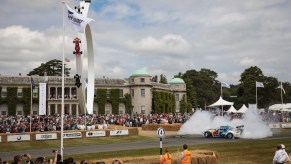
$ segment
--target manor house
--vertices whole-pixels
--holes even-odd
[[[121,79],[101,78],[95,78],[95,80],[93,114],[124,114],[141,113],[148,114],[152,112],[162,113],[165,112],[180,112],[180,104],[182,99],[186,100],[186,84],[182,79],[178,78],[171,79],[168,84],[164,84],[151,81],[151,76],[145,70],[137,70],[128,78]],[[0,115],[20,115],[39,114],[39,109],[41,104],[39,104],[40,83],[45,83],[45,105],[46,115],[61,114],[62,104],[62,77],[56,76],[0,76],[0,90],[1,94],[0,101]],[[65,114],[78,115],[84,113],[79,106],[78,96],[77,92],[79,88],[75,85],[75,79],[72,77],[65,77],[64,82],[64,110]]]

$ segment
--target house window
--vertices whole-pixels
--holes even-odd
[[[145,89],[141,89],[141,97],[145,97]]]
[[[22,88],[18,88],[17,91],[17,97],[22,97],[23,95]]]
[[[1,111],[1,115],[7,115],[7,112],[5,111]]]
[[[134,97],[134,89],[132,89],[131,92],[132,97]]]
[[[7,97],[7,89],[6,88],[2,88],[1,93],[1,97]]]
[[[175,94],[175,100],[178,101],[179,101],[179,94]]]
[[[119,94],[120,92],[120,97],[121,97],[125,96],[123,94],[123,89],[120,89],[120,90]]]
[[[98,96],[97,95],[97,89],[94,89],[94,97]]]
[[[140,82],[144,83],[145,82],[145,78],[140,78]]]
[[[145,106],[141,106],[141,113],[144,114],[145,114]]]
[[[38,97],[38,89],[34,89],[33,92],[33,97],[36,98]]]
[[[22,115],[22,111],[17,111],[17,115]]]
[[[131,82],[134,83],[134,78],[133,79],[132,77]]]
[[[110,96],[110,90],[108,88],[106,92],[106,97],[109,98]]]

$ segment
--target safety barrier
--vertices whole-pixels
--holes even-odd
[[[93,130],[70,130],[64,131],[63,136],[64,139],[85,138],[100,137],[121,136],[127,135],[129,136],[133,136],[138,135],[138,128],[129,128],[127,129],[113,129]],[[60,140],[61,138],[61,132],[59,131],[49,131],[51,132],[46,132],[16,133],[6,133],[0,134],[0,142],[19,142],[32,141],[53,140]]]

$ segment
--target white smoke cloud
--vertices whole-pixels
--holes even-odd
[[[262,119],[258,112],[252,110],[248,110],[248,112],[246,113],[242,119],[235,119],[231,120],[230,118],[225,116],[226,117],[219,116],[213,117],[213,114],[209,112],[205,111],[199,111],[194,114],[180,129],[178,133],[181,135],[190,134],[201,134],[202,136],[203,131],[204,131],[211,128],[217,128],[224,125],[229,125],[235,127],[235,126],[244,125],[244,130],[241,136],[241,138],[253,138],[251,139],[259,138],[263,138],[267,137],[272,136],[272,134],[271,130]]]

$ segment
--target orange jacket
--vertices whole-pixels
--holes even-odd
[[[160,163],[161,164],[172,164],[172,155],[170,153],[166,153],[166,154],[162,156]]]
[[[183,154],[184,152],[184,156],[181,160],[181,164],[191,164],[191,155],[190,150],[189,152],[186,148],[186,150],[184,150]]]

